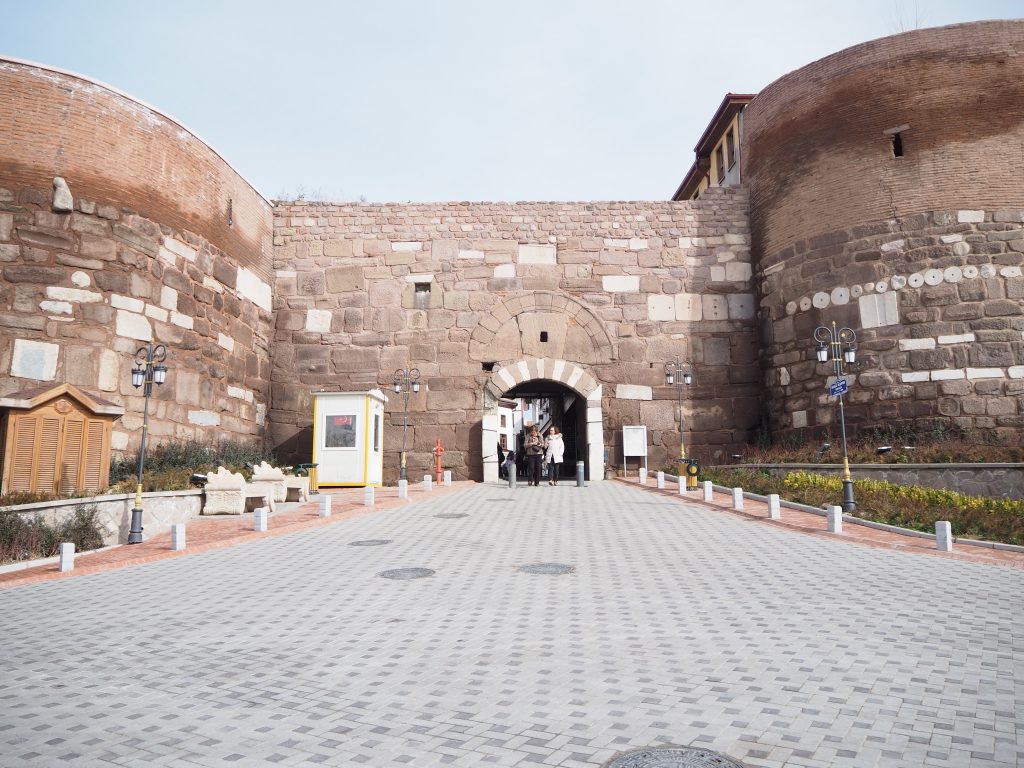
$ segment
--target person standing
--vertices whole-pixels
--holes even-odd
[[[549,485],[557,485],[560,469],[564,454],[564,442],[560,429],[556,426],[551,426],[548,431],[546,443],[546,449],[545,460],[549,468]]]
[[[539,486],[542,464],[545,452],[545,442],[537,425],[533,424],[529,428],[524,443],[525,454],[528,464],[528,481],[530,485]]]

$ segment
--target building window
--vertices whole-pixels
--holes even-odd
[[[507,435],[501,433],[500,438],[500,445],[502,449],[507,451],[508,447]]]
[[[505,414],[501,414],[500,417],[500,424],[501,428],[506,428],[507,426],[507,415]]]
[[[723,147],[720,144],[715,151],[715,160],[717,177],[716,181],[719,186],[725,183],[725,171],[723,151]]]
[[[736,157],[734,133],[731,128],[726,134],[727,166],[730,170],[735,165]]]

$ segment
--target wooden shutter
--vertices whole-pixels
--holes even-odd
[[[104,422],[97,420],[88,420],[86,447],[85,451],[82,484],[83,490],[94,491],[102,490],[107,481],[104,475],[104,460],[107,453],[104,449],[106,426]]]
[[[60,455],[60,471],[58,483],[58,490],[61,495],[70,495],[80,487],[80,480],[83,446],[85,434],[85,420],[68,418],[64,424],[64,434],[63,449]]]
[[[18,416],[13,418],[14,424],[14,442],[11,460],[10,484],[8,490],[12,492],[16,491],[31,492],[33,484],[35,447],[38,428],[38,417]]]
[[[54,493],[56,488],[62,421],[60,417],[44,415],[40,417],[40,426],[37,444],[38,448],[37,453],[36,486],[33,491],[39,493]]]

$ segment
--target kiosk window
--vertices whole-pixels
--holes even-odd
[[[356,448],[356,415],[327,415],[325,429],[325,448]]]
[[[380,452],[381,448],[380,432],[381,418],[379,414],[374,414],[374,452]]]

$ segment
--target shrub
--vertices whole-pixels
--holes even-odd
[[[218,465],[251,478],[251,466],[264,461],[273,461],[273,455],[269,450],[259,445],[225,439],[214,445],[208,445],[194,440],[184,441],[171,440],[147,448],[144,467],[143,492],[157,491],[184,490],[191,487],[189,479],[192,474],[215,471]],[[137,481],[138,453],[113,462],[111,466],[110,479],[112,492],[134,493]]]
[[[97,519],[98,512],[95,505],[78,505],[73,516],[55,525],[47,524],[39,514],[27,517],[6,509],[0,510],[0,562],[28,560],[54,556],[59,552],[59,544],[66,542],[73,542],[77,551],[88,551],[103,546],[103,531]]]

